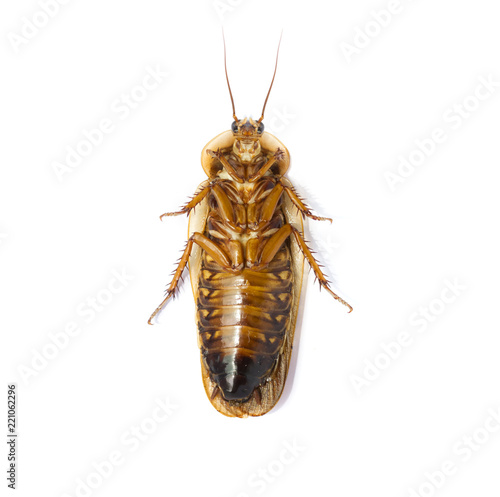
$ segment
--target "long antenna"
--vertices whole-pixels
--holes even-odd
[[[269,90],[266,97],[262,111],[262,114],[258,121],[259,123],[262,122],[262,121],[264,117],[264,113],[267,102],[272,88],[276,73],[280,46],[282,37],[283,31],[281,33],[277,51],[276,59],[275,68],[273,76]]]
[[[239,121],[238,120],[235,113],[235,106],[231,89],[230,85],[227,71],[226,56],[226,46],[225,42],[224,31],[222,27],[223,42],[224,46],[224,59],[225,73],[228,87],[230,95],[232,105],[233,113],[233,117],[235,121]]]

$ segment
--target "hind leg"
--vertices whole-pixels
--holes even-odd
[[[156,309],[148,320],[148,324],[152,325],[152,320],[162,309],[170,298],[174,295],[182,276],[182,274],[188,262],[194,243],[198,244],[205,251],[221,266],[228,271],[234,271],[231,259],[221,247],[204,235],[196,232],[190,237],[176,270],[175,270],[173,278],[167,290],[165,298]]]
[[[302,253],[307,260],[321,286],[337,300],[348,308],[351,313],[352,307],[344,300],[333,292],[330,287],[330,284],[326,276],[321,270],[320,266],[313,256],[302,235],[297,229],[288,224],[286,224],[279,229],[275,234],[270,237],[262,249],[259,263],[253,269],[258,269],[262,267],[266,267],[272,261],[283,244],[290,235],[294,237]]]

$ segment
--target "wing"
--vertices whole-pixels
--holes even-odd
[[[261,416],[270,411],[277,403],[283,391],[290,363],[295,329],[303,281],[304,259],[301,250],[292,236],[290,240],[293,276],[293,298],[289,323],[283,346],[279,356],[274,370],[264,385],[260,387],[261,398],[259,399],[254,395],[246,402],[242,403],[225,401],[219,393],[212,399],[212,394],[216,385],[210,378],[209,373],[201,359],[203,381],[206,393],[212,404],[221,414],[231,417]],[[301,215],[288,198],[284,195],[282,209],[287,222],[303,233],[303,224]],[[201,262],[201,256],[198,264],[198,275]]]
[[[209,211],[208,199],[205,197],[200,204],[195,207],[189,214],[188,231],[188,240],[194,232],[204,233]],[[192,248],[188,264],[191,285],[194,298],[196,303],[197,299],[199,276],[201,265],[201,257],[202,249],[195,243]],[[199,185],[197,192],[203,187],[205,182],[204,182]]]

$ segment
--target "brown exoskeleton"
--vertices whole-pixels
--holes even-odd
[[[234,120],[230,130],[222,133],[208,143],[202,151],[201,163],[208,179],[201,183],[194,197],[179,212],[165,213],[162,217],[190,213],[188,242],[163,301],[151,316],[149,323],[174,294],[184,269],[188,263],[195,304],[204,387],[211,402],[221,414],[240,417],[264,415],[275,405],[282,393],[289,365],[302,283],[304,259],[308,262],[321,286],[352,311],[351,306],[333,292],[328,281],[304,240],[302,218],[307,217],[317,220],[332,220],[313,215],[285,175],[290,165],[290,154],[284,145],[274,136],[264,131],[264,112],[276,73],[277,59],[272,81],[259,119],[255,121],[251,118],[237,119],[227,72],[225,45],[224,61]]]

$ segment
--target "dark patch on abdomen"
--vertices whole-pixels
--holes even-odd
[[[227,273],[207,254],[203,255],[198,291],[197,310],[202,356],[211,378],[219,387],[225,400],[247,401],[257,387],[271,374],[279,356],[289,327],[292,301],[293,276],[289,248],[285,245],[266,269],[257,271],[245,269],[238,275]]]

